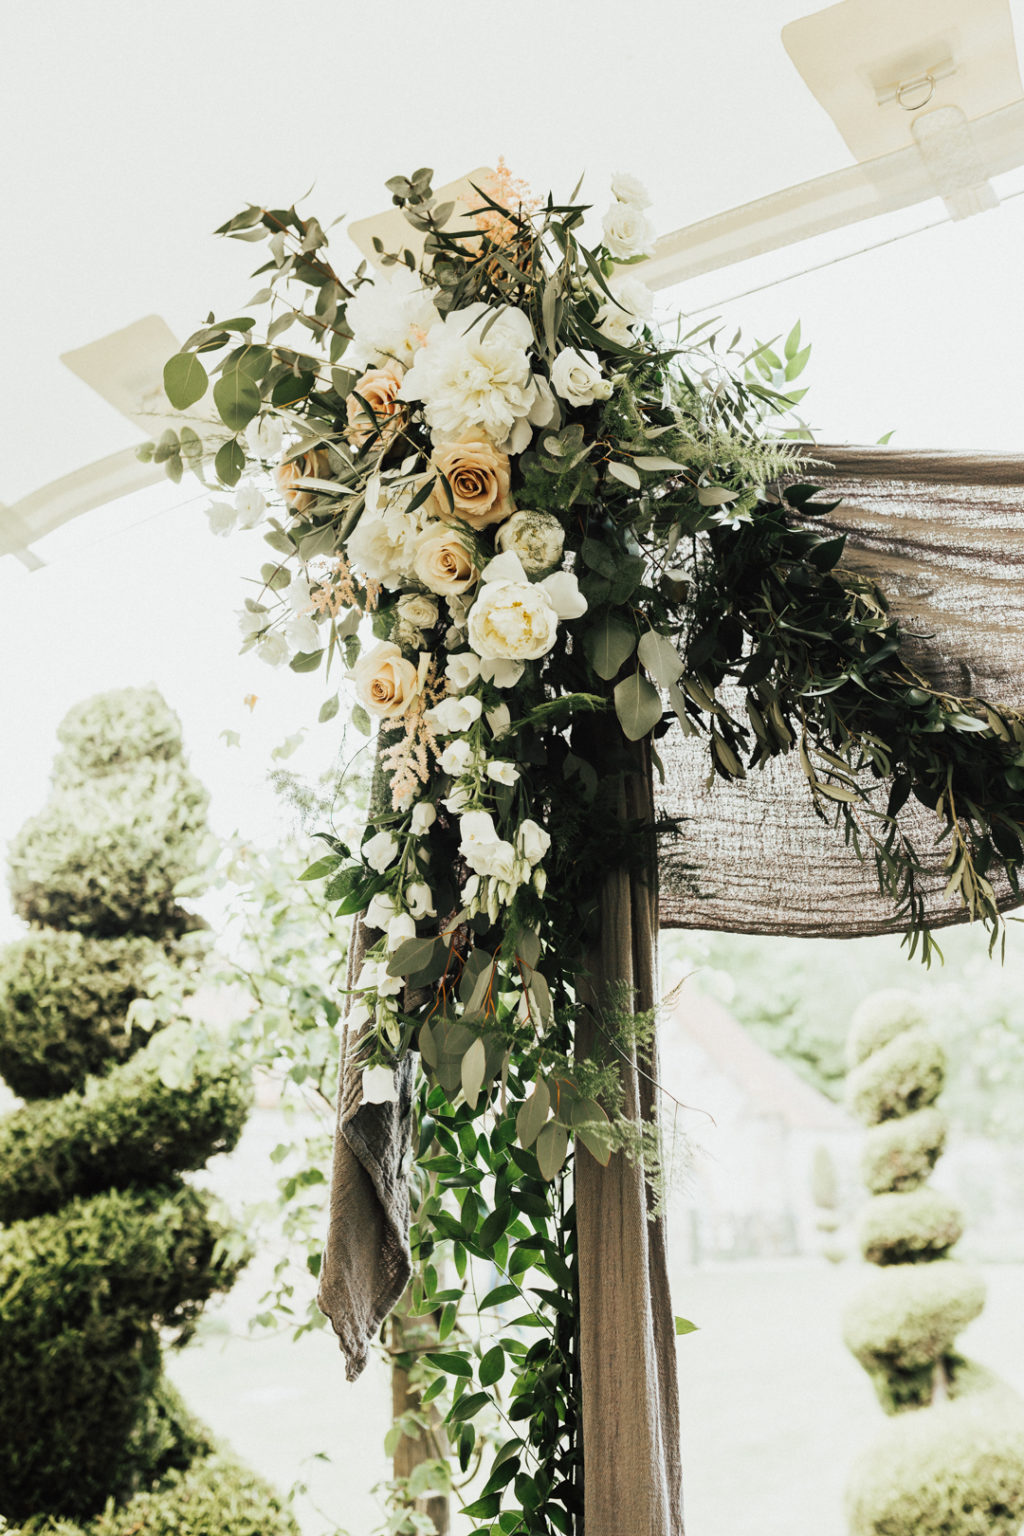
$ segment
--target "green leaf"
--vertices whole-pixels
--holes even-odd
[[[446,955],[446,947],[443,940],[436,936],[418,938],[411,938],[402,943],[388,961],[387,974],[394,977],[403,977],[421,971],[437,959],[437,955]]]
[[[508,1282],[493,1289],[484,1296],[480,1303],[480,1309],[483,1310],[489,1307],[520,1299],[520,1292],[518,1287]]]
[[[178,353],[169,359],[163,369],[164,390],[171,404],[175,409],[184,410],[196,402],[205,394],[209,381],[206,370],[193,353]]]
[[[505,1356],[504,1351],[500,1345],[496,1345],[483,1356],[481,1361],[478,1374],[481,1385],[485,1387],[490,1386],[500,1380],[504,1373],[505,1367]]]
[[[637,639],[634,627],[610,612],[583,636],[583,646],[586,656],[597,675],[607,681],[615,676],[636,647]]]
[[[695,1324],[691,1321],[680,1316],[675,1316],[675,1331],[677,1336],[684,1336],[695,1331],[699,1331],[699,1326]]]
[[[331,720],[338,714],[339,706],[339,699],[337,693],[326,700],[319,711],[318,720],[321,723],[325,723]]]
[[[372,726],[369,714],[363,706],[355,705],[352,710],[350,718],[355,729],[365,736],[371,736]]]
[[[624,735],[631,741],[638,741],[648,734],[661,719],[662,711],[661,701],[657,691],[641,672],[637,672],[616,685],[613,696],[617,716]]]
[[[461,1082],[463,1094],[470,1109],[475,1110],[486,1072],[486,1049],[482,1038],[476,1038],[462,1059],[461,1068]]]
[[[222,444],[215,457],[214,466],[216,475],[221,483],[229,488],[236,485],[245,466],[245,454],[238,442],[234,439],[230,439]]]
[[[536,1152],[538,1163],[542,1177],[549,1182],[555,1178],[564,1163],[568,1147],[568,1132],[565,1126],[550,1120],[541,1130],[536,1143]]]
[[[547,1118],[550,1107],[550,1091],[544,1079],[540,1077],[537,1081],[533,1090],[518,1112],[516,1124],[518,1138],[522,1147],[527,1148],[535,1142]]]
[[[639,660],[654,680],[663,687],[667,688],[677,681],[686,668],[675,647],[669,639],[655,630],[650,630],[641,637],[638,647]]]
[[[222,420],[232,431],[239,431],[245,428],[260,409],[261,399],[259,387],[247,373],[239,367],[219,378],[213,389],[213,399]]]
[[[466,1394],[456,1403],[449,1413],[446,1422],[451,1423],[459,1423],[475,1417],[482,1409],[490,1405],[490,1396],[485,1392]],[[428,1355],[427,1359],[433,1359],[433,1355]]]
[[[473,1373],[472,1365],[467,1358],[459,1354],[439,1352],[427,1352],[424,1358],[438,1369],[449,1375],[471,1378]]]
[[[298,878],[302,881],[309,881],[324,878],[336,869],[338,861],[334,855],[330,855],[316,861],[305,870]]]
[[[606,466],[607,473],[632,489],[639,490],[641,486],[640,475],[631,463],[615,461],[609,461]]]

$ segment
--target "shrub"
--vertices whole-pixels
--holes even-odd
[[[958,1333],[983,1310],[985,1298],[985,1283],[976,1272],[950,1259],[926,1265],[887,1266],[870,1275],[844,1313],[844,1342],[868,1371],[891,1370],[905,1372],[931,1367],[947,1353]]]
[[[55,759],[53,775],[56,782],[67,783],[119,771],[143,760],[168,761],[182,757],[183,745],[180,719],[154,687],[117,690],[93,696],[72,707],[58,728],[57,735],[63,749]]]
[[[940,1046],[923,1029],[915,1027],[906,1030],[883,1045],[850,1073],[847,1088],[848,1103],[859,1119],[870,1125],[915,1112],[931,1104],[941,1092],[945,1073],[945,1058]]]
[[[920,1003],[913,993],[899,989],[887,989],[873,993],[863,1001],[854,1014],[851,1021],[847,1043],[847,1061],[850,1068],[854,1068],[906,1030],[925,1027],[928,1020]]]
[[[874,1126],[868,1131],[862,1156],[862,1172],[865,1183],[872,1194],[914,1189],[928,1178],[945,1146],[946,1128],[945,1116],[930,1106],[897,1120],[888,1120]]]
[[[918,1413],[908,1414],[891,1426],[884,1441],[870,1448],[857,1464],[847,1502],[851,1536],[1018,1536],[1024,1516],[1024,1418],[1005,1390],[977,1393]]]
[[[944,1195],[926,1187],[903,1193],[887,1193],[875,1196],[863,1210],[859,1234],[862,1253],[867,1261],[880,1265],[911,1263],[943,1257],[963,1235],[963,1220],[957,1204]]]
[[[168,1047],[176,1031],[172,1029],[153,1038],[144,1051],[100,1077],[89,1078],[83,1091],[68,1093],[55,1104],[47,1100],[26,1106],[0,1120],[0,1221],[16,1221],[58,1208],[70,1197],[165,1180],[168,1168],[183,1171],[201,1168],[211,1155],[230,1150],[237,1142],[249,1111],[249,1091],[232,1062],[220,1053],[203,1052],[194,1063],[190,1084],[169,1086],[162,1074]]]
[[[26,1098],[51,1098],[82,1086],[88,1074],[102,1071],[109,1063],[124,1060],[147,1042],[146,1033],[129,1029],[125,1018],[132,1001],[145,994],[151,968],[167,961],[162,946],[147,937],[94,938],[43,927],[0,952],[0,1074],[17,1094]]]

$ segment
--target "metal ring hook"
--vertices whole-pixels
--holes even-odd
[[[934,76],[928,73],[911,80],[900,83],[896,90],[896,101],[905,112],[915,112],[929,104],[935,94],[936,82]],[[927,91],[920,99],[908,99],[914,92]]]

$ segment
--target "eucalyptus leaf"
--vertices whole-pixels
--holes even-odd
[[[565,1160],[568,1148],[568,1132],[566,1127],[554,1121],[550,1121],[542,1127],[536,1142],[536,1155],[542,1177],[549,1182],[557,1176]]]
[[[461,1068],[461,1082],[463,1094],[470,1108],[475,1110],[486,1073],[486,1050],[482,1039],[476,1038],[463,1058]]]
[[[661,719],[662,707],[658,692],[641,672],[637,672],[616,685],[613,696],[616,713],[624,735],[631,741],[638,741],[648,734]]]
[[[633,652],[637,643],[636,629],[614,613],[608,613],[591,629],[583,636],[583,646],[586,656],[597,675],[604,680],[609,681],[616,676],[621,667]]]
[[[666,688],[675,683],[685,670],[684,664],[672,642],[665,636],[655,630],[649,630],[641,638],[638,645],[638,655],[641,663],[656,682]]]
[[[205,369],[194,353],[178,353],[168,360],[163,369],[164,392],[174,409],[185,410],[200,399],[206,392],[209,380]]]
[[[258,412],[261,405],[261,397],[259,387],[249,375],[239,367],[219,378],[213,389],[213,399],[222,420],[233,431],[243,430]]]

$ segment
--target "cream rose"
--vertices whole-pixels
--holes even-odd
[[[358,700],[368,712],[382,718],[395,718],[404,715],[420,691],[420,678],[418,669],[413,662],[403,657],[399,647],[389,642],[382,642],[356,663],[351,672]]]
[[[510,551],[517,555],[527,575],[536,575],[551,569],[560,561],[563,552],[565,533],[558,518],[549,513],[519,509],[497,531],[496,546],[500,551]]]
[[[574,407],[581,408],[610,397],[612,390],[611,382],[604,378],[596,353],[590,350],[581,352],[574,348],[566,348],[556,357],[551,370],[551,384],[555,392]]]
[[[480,573],[474,562],[474,554],[458,532],[446,526],[434,524],[427,527],[416,546],[413,562],[413,573],[432,593],[451,597],[466,592],[476,585]]]
[[[358,379],[347,401],[347,437],[354,446],[361,447],[370,437],[375,436],[374,423],[380,432],[380,441],[385,445],[392,440],[403,418],[403,407],[396,397],[402,381],[402,375],[396,366],[390,365],[368,371]],[[362,401],[372,409],[374,421],[370,421]]]
[[[410,593],[401,597],[397,604],[397,612],[401,619],[410,625],[422,629],[431,629],[438,622],[438,606],[433,597],[418,593]]]
[[[438,445],[430,458],[436,471],[447,480],[454,504],[451,508],[443,485],[438,482],[432,493],[432,513],[446,521],[456,519],[479,529],[504,521],[515,510],[509,494],[510,472],[508,455],[483,438],[466,437],[456,442]]]
[[[329,478],[329,461],[326,450],[318,448],[288,459],[277,466],[274,476],[277,488],[287,507],[295,514],[305,510],[315,498],[315,492],[297,486],[296,481],[307,478]]]

